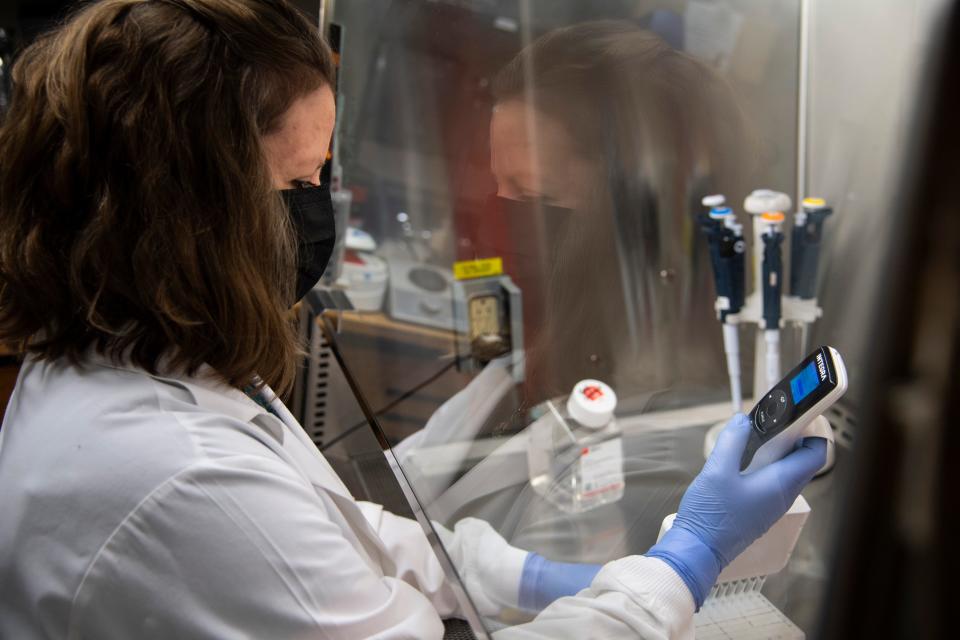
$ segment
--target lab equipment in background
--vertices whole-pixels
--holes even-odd
[[[802,208],[794,215],[791,245],[791,266],[790,291],[792,295],[802,299],[815,299],[818,265],[824,222],[833,211],[826,203],[824,199],[811,197],[803,199]]]
[[[724,206],[725,197],[719,194],[704,197],[701,204],[710,208],[709,213],[701,216],[701,225],[707,237],[717,296],[715,306],[723,331],[724,350],[726,355],[732,402],[734,412],[740,411],[742,404],[742,391],[739,352],[739,335],[736,323],[729,319],[729,315],[738,313],[743,308],[745,293],[745,252],[746,246],[742,233],[742,226],[737,221],[732,209]]]
[[[789,211],[792,205],[790,197],[783,193],[767,189],[754,190],[745,200],[744,208],[753,218],[753,230],[752,271],[753,291],[747,297],[743,308],[739,313],[728,316],[729,321],[741,324],[748,323],[756,324],[762,329],[756,335],[753,397],[759,397],[779,379],[780,346],[772,347],[774,341],[779,345],[779,330],[786,322],[806,327],[821,317],[822,313],[814,298],[803,299],[794,295],[783,296],[782,224],[784,220],[778,215],[764,215]],[[773,273],[777,274],[775,283],[768,277]],[[765,257],[769,270],[764,274]],[[778,295],[774,288],[781,289]]]
[[[351,227],[346,230],[344,245],[345,249],[341,274],[338,283],[343,289],[355,310],[368,312],[379,311],[382,307],[388,283],[388,271],[386,262],[373,253],[377,246],[372,236],[357,228]]]
[[[429,244],[434,232],[428,229],[416,228],[410,214],[401,210],[395,216],[396,228],[400,235],[382,243],[379,255],[385,259],[389,267],[390,277],[387,310],[391,317],[400,321],[451,331],[464,331],[466,326],[454,324],[454,279],[449,267],[439,266],[447,263],[436,255]]]
[[[387,307],[389,315],[396,320],[448,330],[465,330],[466,326],[455,327],[454,312],[453,277],[448,269],[416,261],[399,258],[389,258],[387,262],[389,270],[389,293]]]
[[[442,260],[437,255],[438,248],[435,244],[435,232],[442,234],[442,230],[417,227],[414,223],[414,216],[405,211],[398,211],[384,230],[387,240],[382,245],[381,255],[390,262],[395,259],[408,260],[415,262],[441,264]]]
[[[805,344],[806,328],[823,314],[813,294],[815,289],[817,262],[824,220],[832,211],[821,198],[809,198],[804,201],[803,210],[796,215],[791,247],[800,246],[800,251],[791,255],[791,295],[784,295],[783,286],[784,275],[782,255],[784,212],[793,205],[787,194],[767,189],[754,190],[745,200],[744,209],[753,216],[753,249],[752,254],[753,292],[742,301],[734,295],[743,278],[732,273],[731,264],[718,261],[725,243],[729,243],[740,228],[731,209],[718,206],[726,200],[721,196],[707,196],[703,201],[704,206],[712,206],[710,214],[699,216],[710,247],[717,290],[717,310],[724,327],[724,346],[727,357],[735,412],[742,410],[742,399],[735,396],[734,372],[739,373],[739,353],[733,354],[732,344],[739,348],[737,326],[744,323],[757,325],[759,330],[756,335],[753,398],[762,398],[780,377],[781,340],[780,329],[786,321],[800,326]],[[718,422],[707,434],[704,445],[705,457],[709,453],[724,425]],[[820,472],[832,469],[833,451],[832,444],[828,452],[828,462]],[[746,254],[745,242],[740,235],[742,255]],[[724,292],[730,301],[730,309],[725,308]],[[830,427],[824,417],[823,424]]]
[[[463,261],[454,264],[454,301],[453,305],[454,325],[457,329],[456,348],[464,368],[477,370],[493,360],[510,354],[511,375],[516,382],[523,382],[525,375],[522,312],[522,293],[509,277],[502,273],[502,259],[494,259]]]
[[[334,212],[336,236],[336,242],[328,265],[321,279],[320,284],[327,287],[332,287],[338,280],[342,274],[345,253],[347,249],[346,242],[352,203],[352,192],[348,189],[341,188],[338,182],[331,182],[331,196]]]
[[[824,222],[833,211],[822,198],[809,197],[803,200],[801,209],[794,215],[791,244],[790,294],[799,300],[809,301],[814,306],[818,305],[816,297],[817,276]],[[807,351],[809,323],[799,323],[801,331],[800,342],[800,350]]]
[[[846,392],[848,381],[845,365],[839,352],[832,347],[822,346],[809,355],[769,391],[764,398],[755,405],[749,415],[752,429],[741,459],[741,472],[752,472],[781,458],[793,449],[799,439],[806,436],[818,436],[830,439],[829,424],[822,432],[822,422],[814,421]]]
[[[782,315],[783,266],[782,251],[783,236],[781,229],[785,216],[781,211],[764,213],[760,217],[762,228],[761,236],[763,244],[762,281],[763,317],[764,340],[766,348],[766,380],[768,384],[780,377],[780,323]]]
[[[747,321],[757,323],[764,330],[764,334],[757,333],[755,356],[754,392],[753,397],[757,397],[779,378],[779,369],[771,377],[773,367],[779,368],[779,345],[773,362],[767,356],[767,346],[773,339],[779,344],[780,301],[772,301],[773,292],[768,290],[768,284],[765,280],[764,270],[767,242],[773,238],[763,239],[769,226],[763,219],[764,213],[789,211],[793,203],[787,194],[768,189],[759,189],[754,191],[744,200],[744,208],[753,218],[753,294],[744,315],[748,315]],[[774,312],[776,312],[776,334],[767,333],[775,328],[769,326]],[[782,285],[777,281],[777,288],[782,289]],[[772,307],[768,312],[768,305]]]
[[[726,203],[726,197],[722,194],[711,194],[703,197],[701,202],[704,207],[712,208],[717,207],[723,207]]]
[[[620,500],[624,491],[623,452],[622,433],[614,417],[617,401],[616,392],[603,382],[589,379],[577,383],[565,403],[560,400],[550,400],[532,410],[536,418],[530,428],[530,440],[527,453],[530,484],[536,492],[563,511],[569,513],[578,513]]]

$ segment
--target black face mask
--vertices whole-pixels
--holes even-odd
[[[297,238],[298,252],[298,261],[296,295],[294,302],[299,301],[314,287],[324,273],[332,254],[336,240],[335,219],[330,189],[328,183],[320,186],[281,190],[280,193],[289,210]]]
[[[515,200],[492,195],[488,200],[487,211],[499,211],[505,216],[507,227],[511,236],[527,237],[531,233],[544,233],[547,246],[554,247],[567,231],[576,214],[572,209],[544,203],[538,200]]]

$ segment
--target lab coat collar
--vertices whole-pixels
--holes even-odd
[[[160,364],[161,373],[152,374],[128,362],[118,362],[92,350],[87,355],[87,359],[91,364],[147,376],[162,382],[170,383],[185,389],[192,395],[198,407],[216,413],[221,413],[245,422],[253,422],[256,417],[267,412],[246,394],[222,382],[212,367],[203,363],[195,374],[189,376],[184,372],[169,369]],[[282,442],[282,434],[271,434]]]
[[[231,417],[260,428],[281,445],[301,472],[315,487],[351,500],[353,499],[349,491],[325,457],[321,454],[294,416],[280,403],[279,416],[273,414],[242,392],[223,383],[213,368],[205,364],[193,375],[168,370],[162,374],[151,374],[129,363],[118,363],[98,354],[91,354],[88,359],[94,364],[150,377],[155,380],[180,387],[191,395],[196,405],[202,410]],[[265,384],[261,394],[268,403],[276,394]],[[283,445],[288,436],[298,443],[289,447]]]

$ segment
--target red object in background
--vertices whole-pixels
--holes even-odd
[[[544,386],[552,377],[549,372],[543,370],[542,345],[540,339],[547,324],[545,296],[549,275],[549,262],[539,227],[540,223],[534,215],[508,214],[499,198],[491,196],[485,200],[479,209],[474,211],[458,210],[455,219],[455,230],[458,240],[458,260],[498,257],[502,259],[504,271],[522,292],[523,308],[524,348],[528,354],[524,394],[534,405],[545,397]]]
[[[359,205],[367,202],[368,198],[368,190],[366,186],[358,185],[351,185],[349,188],[352,198],[352,203]]]
[[[354,264],[363,265],[367,262],[354,250],[350,249],[346,249],[344,253],[344,262]]]
[[[594,401],[599,399],[603,397],[603,391],[599,387],[593,386],[588,386],[583,388],[582,392],[589,400]]]
[[[526,346],[530,345],[544,321],[544,309],[543,296],[548,275],[547,262],[540,249],[542,241],[537,228],[537,221],[533,216],[519,215],[508,216],[498,198],[489,197],[478,212],[459,211],[455,221],[455,229],[458,239],[458,260],[499,257],[503,260],[504,271],[523,292],[523,321]]]

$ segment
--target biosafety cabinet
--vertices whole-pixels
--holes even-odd
[[[697,638],[801,638],[816,633],[842,507],[842,472],[856,447],[871,305],[883,287],[879,275],[894,228],[887,224],[898,164],[896,149],[908,126],[933,24],[946,2],[887,2],[882,13],[868,0],[610,0],[333,0],[321,3],[320,22],[338,55],[337,126],[327,178],[332,181],[341,237],[337,263],[303,312],[311,351],[294,401],[303,422],[359,498],[377,500],[430,526],[476,516],[488,522],[511,544],[557,561],[601,563],[649,549],[711,448],[718,424],[751,406],[817,345],[829,344],[844,354],[851,389],[823,415],[832,440],[828,465],[803,493],[766,549],[725,574],[696,618]],[[487,612],[465,605],[467,624],[478,638],[531,618],[537,611]],[[448,571],[457,574],[436,535],[430,535]]]

